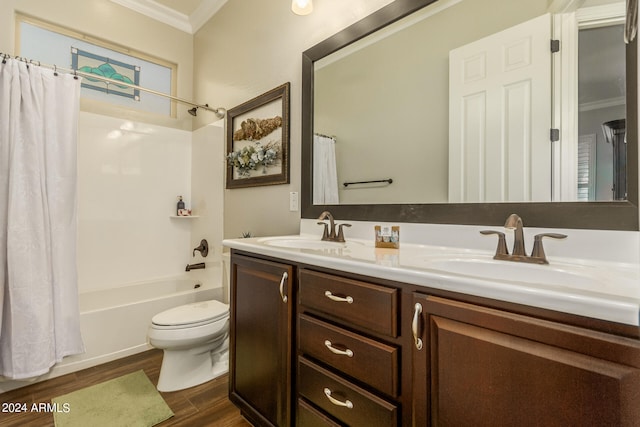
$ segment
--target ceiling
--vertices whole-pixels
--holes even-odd
[[[203,25],[225,4],[227,0],[110,0],[113,2],[171,26],[188,33],[193,34]]]

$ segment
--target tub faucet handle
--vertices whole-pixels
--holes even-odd
[[[207,240],[206,239],[202,239],[199,246],[193,249],[193,257],[195,257],[195,252],[198,251],[200,252],[202,257],[207,257],[209,249]]]

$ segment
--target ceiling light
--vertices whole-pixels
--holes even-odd
[[[313,10],[313,4],[312,0],[292,0],[292,4],[291,8],[294,13],[298,15],[306,15],[310,14]]]

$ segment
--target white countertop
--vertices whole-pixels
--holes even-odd
[[[375,248],[373,241],[351,238],[344,244],[329,248],[322,247],[311,249],[279,246],[298,240],[309,242],[320,241],[319,234],[303,234],[291,236],[223,240],[223,246],[298,263],[303,263],[357,274],[521,304],[636,326],[640,325],[640,269],[638,263],[626,263],[600,260],[551,257],[549,265],[540,265],[492,260],[494,243],[487,244],[493,250],[465,249],[443,246],[402,243],[399,249]]]

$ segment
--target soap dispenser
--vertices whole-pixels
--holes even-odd
[[[178,200],[177,204],[176,215],[180,216],[180,211],[185,209],[185,204],[183,200],[182,196],[178,196]]]

